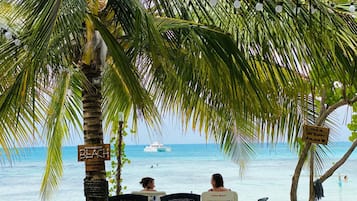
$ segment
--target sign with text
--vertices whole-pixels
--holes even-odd
[[[78,145],[78,161],[89,161],[87,160],[93,161],[110,160],[110,144],[101,144],[97,145]]]
[[[303,128],[303,135],[302,140],[308,142],[327,145],[329,136],[329,128],[321,127],[320,126],[304,125]]]

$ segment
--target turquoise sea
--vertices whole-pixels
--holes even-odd
[[[274,148],[260,144],[255,145],[256,155],[247,163],[245,173],[240,177],[238,166],[220,152],[218,146],[213,144],[182,144],[178,145],[167,145],[173,148],[171,152],[147,153],[143,151],[145,145],[127,145],[126,150],[127,156],[131,160],[131,164],[126,165],[123,170],[123,185],[127,187],[126,194],[141,189],[139,182],[142,177],[149,176],[155,178],[156,189],[167,193],[188,192],[200,194],[210,188],[210,176],[214,173],[221,173],[225,181],[225,186],[237,192],[240,201],[254,201],[262,197],[269,197],[269,201],[289,201],[291,179],[297,160],[296,154],[290,152],[287,144],[277,144]],[[45,162],[45,156],[46,148],[38,147],[27,149],[25,153],[15,159],[11,165],[7,162],[0,163],[0,201],[39,201],[39,190]],[[51,199],[54,201],[84,201],[83,188],[84,164],[77,161],[77,147],[63,147],[63,154],[64,174],[58,189]],[[329,179],[323,184],[325,196],[321,201],[349,201],[356,200],[355,194],[357,187],[357,153],[353,153],[349,160]],[[326,169],[345,152],[351,143],[347,142],[330,143],[331,152],[326,163]],[[303,170],[299,186],[299,201],[307,200],[308,192],[308,170]],[[338,175],[349,177],[347,181],[342,180],[339,186]]]

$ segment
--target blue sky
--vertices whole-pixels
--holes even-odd
[[[157,141],[164,144],[196,144],[213,143],[213,140],[211,139],[207,141],[204,133],[195,132],[189,127],[187,132],[185,132],[178,118],[175,119],[173,115],[170,117],[164,117],[162,122],[161,129],[161,134],[157,132],[151,131],[146,128],[144,123],[139,124],[138,130],[136,135],[129,135],[124,139],[126,144],[135,145],[145,145]],[[332,136],[332,141],[347,141],[350,134],[350,132],[345,125],[350,122],[351,108],[345,107],[340,108],[334,113],[331,116],[338,120],[339,127],[338,130],[331,130]],[[81,135],[73,138],[67,145],[76,146],[74,145],[82,144],[83,142]],[[105,143],[109,143],[108,137],[105,138]],[[126,130],[129,131],[130,129]]]
[[[145,126],[141,125],[138,129],[138,134],[134,136],[129,134],[125,139],[126,144],[149,144],[153,142],[158,141],[164,144],[198,144],[207,143],[207,141],[204,133],[200,133],[197,131],[193,131],[191,127],[188,128],[186,133],[184,130],[179,120],[174,120],[171,118],[164,118],[162,124],[161,129],[161,133],[153,131],[148,130]],[[209,143],[212,143],[212,140],[210,140]]]
[[[124,141],[128,144],[149,144],[155,141],[158,141],[164,144],[199,144],[206,143],[205,133],[193,132],[190,127],[186,133],[183,130],[179,120],[172,120],[172,118],[166,118],[163,122],[161,130],[162,134],[150,133],[144,126],[140,126],[138,130],[138,135],[134,136],[127,136]],[[331,136],[330,140],[337,141],[347,141],[350,133],[346,126],[348,122],[350,122],[351,109],[348,109],[347,107],[343,107],[339,109],[334,113],[330,115],[338,120],[339,128],[330,130]],[[212,138],[207,142],[213,143]]]
[[[195,132],[190,129],[185,133],[179,120],[177,120],[173,117],[167,117],[163,119],[162,129],[161,127],[162,134],[153,133],[149,134],[149,132],[144,126],[140,126],[138,130],[138,135],[134,137],[132,136],[127,136],[124,141],[128,144],[150,144],[151,142],[158,141],[164,144],[197,144],[206,143],[206,139],[204,133]],[[338,129],[331,129],[331,135],[332,135],[330,139],[334,141],[347,141],[350,134],[350,132],[346,126],[351,120],[351,107],[341,107],[334,112],[330,116],[337,120],[338,124],[340,125]],[[212,138],[207,142],[213,143]]]
[[[207,141],[204,133],[200,133],[197,131],[193,131],[191,127],[188,128],[186,133],[184,130],[180,121],[180,120],[173,118],[173,115],[169,117],[164,117],[162,120],[161,129],[161,133],[153,131],[153,129],[148,129],[143,122],[139,122],[138,130],[136,134],[130,134],[130,127],[125,129],[129,134],[129,135],[124,138],[125,143],[129,145],[146,145],[151,143],[157,141],[164,144],[198,144],[213,143],[212,139]],[[69,142],[65,143],[66,146],[75,146],[79,144],[83,144],[83,135],[79,134],[74,136]],[[104,143],[109,143],[109,136],[105,135]]]

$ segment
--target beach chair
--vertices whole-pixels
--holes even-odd
[[[160,201],[160,197],[166,195],[166,193],[162,191],[133,191],[132,194],[141,195],[147,196],[148,197],[147,201]]]
[[[148,201],[148,197],[143,195],[127,194],[124,194],[120,195],[109,197],[108,201]]]
[[[258,199],[258,201],[266,201],[270,198],[267,197],[262,198]]]
[[[196,194],[188,193],[176,193],[174,194],[165,195],[161,197],[160,196],[160,201],[200,201],[200,195]]]
[[[201,200],[204,201],[238,201],[238,196],[236,192],[232,191],[223,191],[221,192],[206,192],[202,193]]]

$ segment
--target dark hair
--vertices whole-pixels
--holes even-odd
[[[146,177],[142,178],[142,180],[138,183],[142,184],[143,188],[146,188],[149,184],[150,183],[154,180],[153,178],[149,177]]]
[[[224,187],[224,184],[222,175],[218,173],[212,175],[212,180],[216,181],[215,182],[215,186],[213,187],[217,188],[220,187]]]

